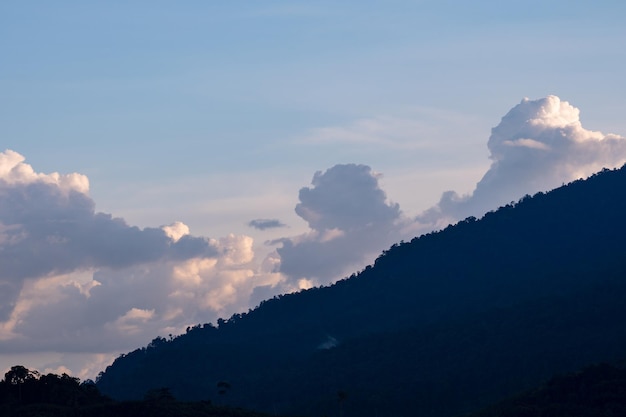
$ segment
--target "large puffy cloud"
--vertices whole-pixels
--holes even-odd
[[[49,174],[35,173],[30,165],[24,163],[22,156],[12,151],[6,151],[0,155],[0,225],[2,232],[0,239],[0,261],[3,266],[3,278],[12,277],[20,279],[58,273],[64,273],[87,267],[123,267],[168,257],[177,258],[187,258],[215,253],[206,239],[192,237],[183,231],[174,237],[174,230],[181,227],[179,223],[163,228],[150,228],[142,229],[128,226],[123,220],[104,213],[96,213],[94,201],[88,196],[88,181],[85,176],[78,174],[61,175],[57,173]]]
[[[311,229],[318,231],[338,229],[347,232],[370,226],[391,226],[400,215],[399,206],[395,204],[389,204],[386,200],[386,193],[378,186],[378,175],[372,172],[371,168],[365,165],[346,164],[334,166],[323,173],[319,171],[315,173],[312,182],[313,187],[305,187],[300,190],[299,195],[300,203],[296,205],[295,211],[301,217],[308,222]]]
[[[452,191],[445,192],[438,205],[416,218],[428,227],[435,225],[439,226],[471,215],[480,216],[487,211],[516,200],[527,194],[549,190],[576,179],[586,177],[604,168],[618,167],[626,163],[626,139],[617,135],[586,130],[580,122],[580,110],[555,95],[536,100],[524,99],[507,113],[492,131],[488,143],[492,164],[471,195],[461,196]]]
[[[61,175],[57,173],[48,174],[36,173],[29,164],[24,163],[24,157],[14,151],[6,151],[0,154],[0,244],[0,263],[2,270],[0,277],[0,285],[3,289],[0,301],[0,319],[6,319],[14,305],[24,279],[71,273],[77,270],[102,267],[119,268],[165,259],[182,259],[215,255],[215,250],[206,239],[184,236],[173,240],[171,233],[160,228],[141,229],[128,226],[123,220],[94,210],[95,204],[88,194],[89,183],[85,176],[78,174]]]
[[[128,350],[145,344],[157,335],[182,333],[186,326],[215,320],[219,316],[227,316],[247,307],[247,301],[256,285],[273,285],[278,278],[272,271],[265,273],[254,264],[253,242],[249,237],[232,235],[217,239],[191,236],[188,226],[180,222],[157,228],[139,229],[107,214],[95,212],[95,204],[88,194],[89,182],[85,176],[78,174],[38,173],[15,151],[0,152],[0,328],[0,351],[4,354],[32,352],[77,352],[99,355]],[[56,363],[52,367],[66,364]]]
[[[404,219],[397,204],[388,202],[385,192],[379,187],[378,180],[379,174],[374,173],[370,167],[363,165],[348,164],[335,166],[325,171],[315,173],[312,182],[312,187],[303,187],[299,193],[300,202],[295,207],[296,213],[306,221],[311,229],[309,233],[291,238],[281,240],[282,246],[276,250],[280,258],[280,271],[293,281],[304,283],[327,283],[372,260],[372,256],[389,246],[399,235]]]

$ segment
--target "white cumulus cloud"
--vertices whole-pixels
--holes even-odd
[[[72,191],[84,194],[87,194],[89,190],[89,182],[86,176],[76,173],[66,174],[62,175],[56,172],[48,174],[40,173],[36,173],[29,164],[24,163],[25,157],[15,151],[7,150],[4,152],[0,153],[0,181],[6,185],[10,186],[31,184],[36,183],[50,184],[55,186],[61,191],[66,193]]]
[[[480,216],[487,211],[516,200],[527,194],[550,190],[573,180],[586,177],[604,168],[618,167],[626,163],[626,138],[617,135],[588,130],[581,125],[580,110],[555,95],[536,100],[524,99],[507,113],[492,131],[488,143],[492,163],[489,169],[477,184],[471,195],[461,196],[452,191],[444,192],[438,206],[419,216],[417,220],[426,224],[435,224],[443,219],[458,220],[471,215]]]

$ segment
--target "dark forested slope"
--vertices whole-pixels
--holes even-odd
[[[489,213],[479,220],[471,218],[444,229],[392,247],[365,270],[331,286],[278,297],[265,302],[253,311],[220,322],[219,327],[198,326],[171,341],[157,337],[149,346],[118,358],[97,381],[99,389],[116,398],[141,398],[149,388],[169,387],[179,399],[211,399],[271,412],[311,415],[374,415],[379,414],[443,416],[469,411],[538,383],[557,372],[571,371],[589,363],[626,358],[626,223],[626,169],[603,172],[545,194],[536,195]],[[217,382],[228,381],[228,389],[218,394]]]
[[[626,416],[626,370],[623,366],[615,366],[607,364],[599,364],[585,368],[580,372],[557,376],[539,387],[496,404],[466,417],[531,417],[535,416],[570,417]]]

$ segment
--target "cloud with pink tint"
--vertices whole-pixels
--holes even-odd
[[[115,218],[108,214],[95,212],[95,204],[88,194],[89,184],[85,176],[78,174],[65,175],[36,173],[29,164],[24,163],[24,157],[13,151],[0,152],[0,264],[2,268],[0,279],[0,320],[7,319],[22,288],[24,280],[59,275],[96,268],[123,268],[165,259],[187,259],[200,256],[212,256],[216,254],[208,240],[180,234],[176,241],[161,228],[149,228],[141,229],[127,225],[123,219]]]

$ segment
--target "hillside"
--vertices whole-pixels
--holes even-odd
[[[275,298],[246,313],[219,322],[219,326],[201,325],[170,341],[158,337],[148,346],[120,357],[96,381],[101,392],[119,399],[141,398],[150,388],[169,387],[177,398],[216,401],[279,414],[322,415],[375,415],[379,414],[445,416],[471,411],[545,380],[556,373],[572,371],[590,363],[626,358],[626,302],[626,226],[623,219],[626,211],[626,169],[602,172],[545,194],[539,194],[491,212],[479,220],[471,218],[442,230],[393,246],[378,258],[373,266],[333,285]],[[229,388],[218,395],[217,382],[227,381]]]
[[[466,417],[527,417],[531,416],[570,417],[622,416],[626,414],[626,369],[622,366],[615,366],[607,364],[599,364],[585,368],[579,372],[555,377],[542,386],[496,404]]]

